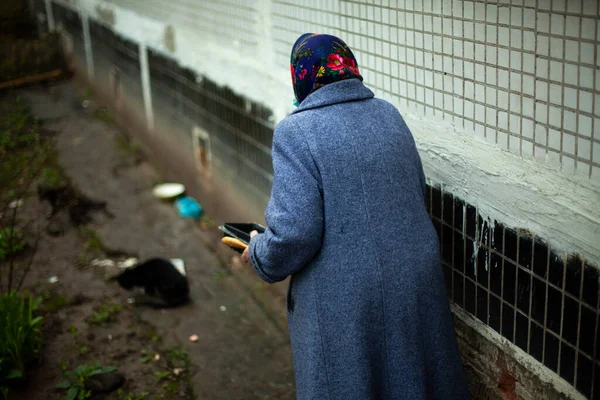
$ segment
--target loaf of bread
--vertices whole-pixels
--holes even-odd
[[[223,237],[221,242],[232,248],[237,249],[244,250],[249,246],[246,244],[238,239],[230,237]]]

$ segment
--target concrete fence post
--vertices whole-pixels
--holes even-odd
[[[143,43],[139,43],[139,54],[140,70],[144,105],[147,123],[147,127],[150,132],[152,132],[154,128],[154,123],[151,88],[149,68],[147,50],[147,46]]]
[[[89,25],[89,19],[86,11],[82,9],[80,12],[81,16],[84,42],[86,61],[87,66],[88,78],[93,81],[94,77],[94,64],[92,46]]]
[[[55,29],[55,24],[52,7],[52,0],[45,0],[45,6],[47,18],[49,32],[53,32]]]

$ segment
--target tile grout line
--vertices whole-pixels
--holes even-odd
[[[533,300],[533,285],[535,258],[535,246],[537,237],[533,236],[531,244],[531,269],[529,287],[529,303],[527,319],[528,324],[527,325],[527,353],[531,355],[531,328],[533,320],[532,314]]]
[[[546,250],[546,272],[544,280],[545,282],[545,297],[544,308],[543,335],[542,362],[546,367],[546,341],[547,343],[546,337],[548,333],[547,321],[548,319],[548,303],[549,281],[549,267],[550,263],[551,249],[549,245],[547,245]]]

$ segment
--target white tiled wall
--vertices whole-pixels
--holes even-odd
[[[432,0],[358,0],[352,1],[274,0],[272,24],[276,60],[282,68],[288,68],[290,48],[297,37],[303,32],[320,32],[340,35],[353,48],[367,84],[376,90],[377,94],[395,103],[401,110],[423,118],[432,118],[519,155],[558,165],[565,171],[600,180],[600,133],[594,134],[600,127],[600,57],[599,0],[516,0],[488,1]]]
[[[171,22],[175,29],[182,27],[197,33],[207,42],[232,48],[239,48],[243,49],[242,53],[247,54],[256,53],[260,39],[261,29],[259,23],[260,0],[111,0],[109,2],[154,18],[160,21]]]
[[[335,35],[341,35],[341,25],[340,0],[306,0],[302,1],[288,0],[272,0],[272,27],[273,47],[276,54],[277,64],[289,70],[290,56],[291,47],[296,40],[301,34],[309,32],[314,33],[327,33]]]

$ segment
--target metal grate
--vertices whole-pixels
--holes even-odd
[[[175,119],[186,126],[181,129],[191,134],[194,125],[198,125],[211,135],[212,156],[224,172],[254,195],[260,204],[264,204],[268,199],[272,182],[271,142],[274,125],[270,121],[271,113],[263,107],[241,98],[228,89],[220,87],[206,78],[197,80],[195,73],[179,66],[173,61],[157,53],[150,52],[149,61],[153,98],[159,109],[172,115],[171,121]]]
[[[108,87],[114,83],[110,75],[117,73],[119,77],[119,84],[122,88],[120,94],[126,97],[130,106],[135,107],[137,112],[142,112],[142,105],[140,99],[143,99],[141,80],[138,45],[128,40],[117,35],[108,27],[93,20],[89,20],[90,34],[93,52],[95,76],[96,83]]]
[[[598,356],[599,276],[598,269],[577,257],[557,253],[547,244],[526,230],[520,229],[514,230],[497,222],[483,219],[477,209],[437,187],[428,186],[426,197],[428,210],[439,236],[448,295],[455,304],[463,308],[549,368],[590,398],[600,396],[600,383],[594,385],[600,378],[600,360]]]
[[[83,43],[82,23],[80,14],[68,8],[52,2],[52,11],[55,21],[56,28],[60,27],[69,34],[73,44],[73,55],[81,65],[86,65],[85,50],[84,41]]]

